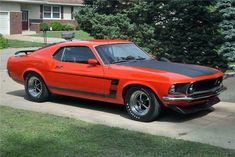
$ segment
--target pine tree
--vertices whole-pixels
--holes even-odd
[[[226,60],[222,56],[218,54],[218,50],[223,42],[223,37],[219,29],[219,23],[222,19],[221,15],[217,9],[215,9],[215,3],[208,1],[188,0],[190,1],[179,1],[173,0],[166,4],[168,5],[163,5],[162,9],[164,12],[164,20],[160,21],[162,22],[156,26],[156,37],[160,41],[159,50],[163,56],[167,57],[174,61],[179,62],[189,63],[205,65],[215,67],[219,67],[226,70],[227,66]]]
[[[235,1],[233,0],[218,0],[217,6],[219,9],[223,17],[223,21],[220,23],[220,27],[222,30],[224,37],[224,41],[225,41],[221,48],[219,52],[221,54],[225,57],[228,62],[235,64]]]
[[[213,67],[219,67],[225,70],[227,67],[227,60],[220,54],[218,52],[223,42],[223,37],[219,25],[222,19],[221,12],[215,7],[216,3],[210,0],[181,0],[183,1],[175,0],[140,0],[136,1],[130,0],[92,0],[86,0],[87,5],[91,8],[85,8],[81,10],[77,17],[78,22],[85,31],[87,31],[96,38],[111,39],[127,39],[136,43],[149,52],[159,57],[163,56],[177,62],[191,63],[196,64],[205,65]]]

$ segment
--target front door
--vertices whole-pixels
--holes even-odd
[[[28,11],[24,10],[22,10],[22,30],[28,30],[28,23],[29,25],[28,21],[29,23],[28,18]]]
[[[54,56],[54,65],[52,65],[51,73],[49,79],[48,77],[49,83],[49,89],[60,91],[64,93],[69,93],[88,96],[93,96],[104,97],[104,86],[103,71],[103,66],[99,65],[93,66],[87,63],[88,59],[96,59],[95,55],[92,52],[89,47],[81,46],[67,46],[69,47],[64,47],[58,50]]]

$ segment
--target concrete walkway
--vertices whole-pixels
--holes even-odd
[[[15,35],[10,35],[4,36],[8,39],[17,40],[24,41],[37,42],[44,43],[44,39],[43,37],[31,36],[27,36],[19,34]],[[64,39],[60,38],[47,38],[47,43],[54,43],[58,42],[65,41]]]
[[[235,149],[235,103],[222,102],[215,105],[213,109],[195,114],[185,116],[171,111],[167,111],[156,121],[148,123],[144,123],[130,120],[125,110],[125,108],[114,104],[104,103],[100,102],[68,97],[58,96],[53,96],[48,102],[40,103],[36,103],[26,100],[23,86],[16,83],[8,77],[6,69],[6,59],[17,49],[7,49],[0,52],[1,57],[0,82],[1,82],[0,91],[0,105],[8,106],[16,108],[39,112],[74,118],[94,123],[102,124],[114,127],[118,127],[141,132],[157,135],[172,137],[177,139],[181,139],[209,144],[225,148]]]

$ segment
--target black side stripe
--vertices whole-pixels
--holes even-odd
[[[103,94],[91,92],[84,91],[72,89],[64,88],[57,87],[51,86],[50,86],[47,88],[54,90],[56,90],[68,92],[77,93],[86,95],[90,95],[102,97],[105,97],[105,94]]]
[[[79,90],[64,88],[56,87],[52,86],[48,86],[49,89],[62,91],[76,93],[80,94],[89,95],[101,97],[103,97],[116,98],[117,88],[117,86],[119,82],[119,80],[111,80],[110,93],[108,95],[104,94],[103,94],[92,92],[83,91]]]
[[[110,81],[112,82],[111,83],[109,97],[112,98],[116,98],[117,89],[118,83],[119,85],[119,80],[114,79]]]

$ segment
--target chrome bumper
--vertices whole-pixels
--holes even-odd
[[[163,97],[163,100],[168,101],[191,101],[203,99],[211,97],[217,96],[223,91],[227,89],[223,86],[220,87],[215,89],[207,90],[209,91],[203,91],[199,93],[190,95],[180,96],[167,96]]]
[[[177,111],[178,113],[185,114],[189,114],[197,112],[204,110],[208,110],[211,107],[221,101],[219,99],[218,97],[214,98],[213,99],[213,100],[207,102],[202,104],[193,105],[189,106],[183,106],[169,105],[167,106],[173,110]]]

